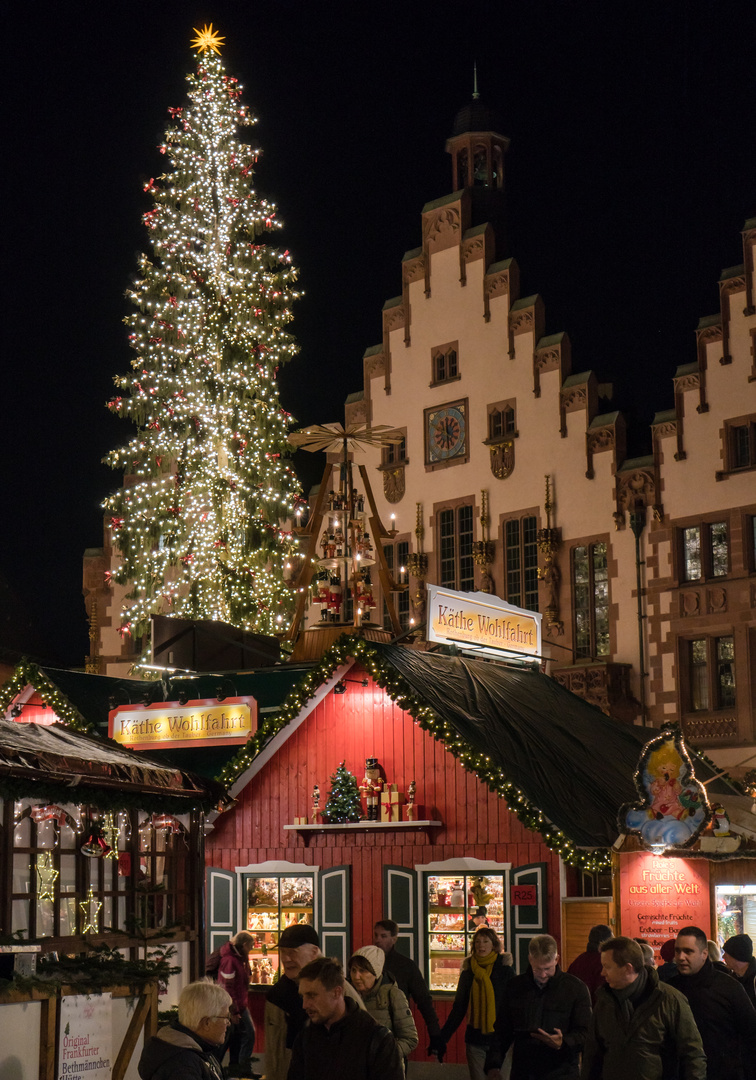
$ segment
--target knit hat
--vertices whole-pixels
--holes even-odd
[[[589,933],[587,946],[589,951],[597,951],[600,944],[613,937],[613,932],[609,927],[603,924],[599,924],[592,927]]]
[[[739,962],[748,963],[753,959],[753,943],[751,937],[747,934],[739,934],[728,939],[723,946],[723,951],[734,959]]]
[[[278,948],[294,949],[306,944],[310,944],[320,947],[319,937],[313,926],[309,924],[296,924],[288,927],[281,933],[278,944]]]
[[[660,955],[662,960],[667,963],[674,962],[676,939],[669,939],[663,943],[660,949]]]
[[[381,977],[383,971],[385,959],[385,954],[383,950],[376,946],[372,945],[368,945],[357,950],[352,957],[360,956],[367,962],[372,972],[377,978]]]

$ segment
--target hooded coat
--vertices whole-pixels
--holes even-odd
[[[215,1053],[220,1047],[206,1041],[189,1028],[176,1022],[162,1028],[146,1042],[139,1061],[138,1072],[142,1080],[222,1080],[223,1073]]]

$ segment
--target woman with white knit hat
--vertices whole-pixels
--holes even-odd
[[[351,958],[348,966],[349,980],[360,995],[367,1010],[378,1023],[386,1027],[393,1035],[405,1061],[418,1044],[418,1034],[407,999],[389,973],[384,972],[385,952],[373,944],[358,949]]]

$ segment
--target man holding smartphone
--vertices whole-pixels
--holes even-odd
[[[510,1046],[513,1046],[511,1080],[522,1078],[529,1080],[575,1080],[579,1077],[579,1057],[588,1032],[591,1018],[590,992],[581,980],[561,970],[558,964],[557,941],[546,934],[533,937],[529,944],[529,967],[527,972],[511,979],[505,989],[503,1003],[495,1025],[497,1041],[486,1062],[488,1080],[497,1080],[501,1075],[501,1066]]]

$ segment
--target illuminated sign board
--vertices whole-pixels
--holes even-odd
[[[706,860],[666,857],[648,852],[635,852],[620,854],[620,909],[621,931],[624,936],[647,939],[658,957],[662,944],[690,926],[697,926],[710,934],[711,922],[709,864]]]
[[[228,697],[221,702],[215,699],[193,700],[184,705],[170,702],[161,702],[142,706],[128,705],[120,706],[109,713],[109,737],[127,747],[138,750],[148,747],[189,747],[243,744],[257,728],[257,703],[253,697]]]
[[[491,654],[514,654],[537,657],[541,656],[541,614],[511,606],[495,596],[483,592],[463,593],[428,584],[427,589],[427,640],[473,648]]]

